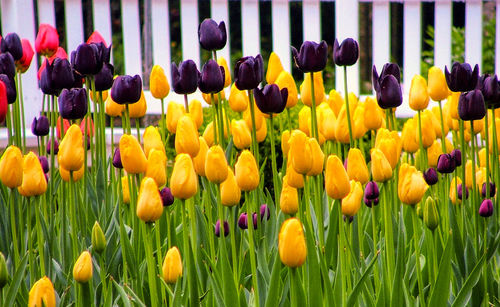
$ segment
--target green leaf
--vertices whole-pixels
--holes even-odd
[[[400,226],[400,230],[398,233],[397,250],[397,254],[396,265],[393,282],[391,297],[391,306],[404,306],[403,290],[402,292],[403,283],[402,281],[404,277],[404,265],[406,257],[405,258],[404,247],[405,243],[404,240],[404,236],[402,228],[403,222],[402,217],[399,224]]]
[[[274,261],[269,288],[272,291],[268,291],[268,295],[266,301],[265,307],[273,307],[278,305],[278,298],[279,293],[278,289],[279,289],[280,280],[279,280],[281,268],[282,267],[280,257],[279,259],[278,253],[275,253]]]
[[[346,306],[352,306],[356,305],[356,302],[358,297],[361,292],[368,277],[375,263],[378,258],[378,253],[371,261],[367,268],[358,281],[353,290],[349,296]]]
[[[485,255],[483,254],[479,261],[476,265],[467,279],[460,290],[451,307],[460,306],[464,306],[468,305],[470,299],[472,294],[472,290],[479,280],[482,270],[483,263],[485,259]]]
[[[436,282],[432,288],[429,302],[427,306],[446,306],[449,297],[450,285],[451,262],[452,244],[452,239],[453,233],[450,233],[447,241],[446,246],[441,258],[439,269]]]
[[[5,305],[4,306],[8,307],[13,306],[15,298],[18,293],[19,288],[23,279],[27,263],[28,263],[28,254],[26,253],[23,257],[15,274],[10,284],[5,301]]]
[[[115,280],[112,280],[114,285],[118,292],[122,300],[123,304],[124,307],[131,307],[131,304],[128,296],[122,286],[118,284]]]

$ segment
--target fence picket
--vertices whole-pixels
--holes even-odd
[[[83,26],[83,21],[82,4],[80,0],[65,0],[65,12],[66,34],[66,48],[68,53],[75,49],[84,41]]]
[[[282,62],[284,69],[290,72],[292,68],[291,65],[291,53],[290,48],[291,44],[290,35],[290,24],[289,7],[288,0],[272,0],[272,23],[273,45],[273,50],[280,58]]]
[[[54,26],[55,26],[55,15],[54,4],[54,0],[39,0],[37,1],[38,13],[38,20],[39,24],[45,23],[46,24],[50,24]]]
[[[243,56],[254,56],[260,53],[261,46],[260,45],[260,29],[259,6],[259,0],[241,0],[242,22],[242,48]]]
[[[198,26],[199,22],[198,13],[198,2],[194,0],[181,1],[180,11],[181,9],[181,28],[182,46],[183,60],[192,59],[200,68],[200,47],[198,41]]]
[[[466,1],[465,24],[465,61],[472,65],[479,64],[480,67],[482,63],[482,1],[478,0],[470,0]]]
[[[231,67],[230,46],[230,34],[231,30],[228,9],[228,4],[227,0],[211,0],[211,18],[215,20],[218,23],[224,21],[226,26],[227,38],[227,42],[225,47],[221,50],[216,53],[222,56],[226,61],[228,65],[228,68],[231,72]]]
[[[434,65],[440,68],[444,71],[445,65],[451,65],[451,28],[452,22],[451,15],[452,9],[451,4],[451,0],[443,0],[435,2],[435,28],[434,32],[435,36],[434,41],[435,50],[439,50],[439,52],[434,52]]]
[[[122,0],[121,11],[122,9],[122,27],[124,50],[124,54],[125,74],[132,75],[138,74],[142,76],[142,66],[141,47],[139,13],[138,0]]]
[[[111,16],[110,5],[109,0],[93,0],[93,22],[94,30],[99,32],[105,40],[108,45],[112,43],[111,24]]]

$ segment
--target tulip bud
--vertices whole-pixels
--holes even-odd
[[[337,199],[341,199],[345,197],[350,192],[350,187],[349,178],[345,169],[340,159],[335,155],[330,155],[327,160],[326,168],[325,173],[325,188],[327,193],[330,198]]]
[[[205,173],[208,180],[214,183],[219,184],[225,181],[228,175],[228,166],[225,154],[223,150],[219,145],[216,145],[211,147],[208,151],[206,155],[205,164]]]
[[[166,120],[167,126],[168,131],[172,134],[175,134],[176,132],[178,121],[184,114],[185,112],[184,107],[180,104],[173,102],[169,102],[167,106]]]
[[[244,90],[240,90],[236,87],[236,83],[231,86],[230,95],[228,101],[228,103],[231,109],[235,112],[242,112],[246,110],[249,103],[249,99],[245,91]]]
[[[287,175],[283,176],[283,184],[280,199],[280,209],[284,214],[293,215],[297,213],[299,204],[298,194],[297,189],[293,187],[288,184]]]
[[[317,107],[322,103],[325,98],[325,93],[324,84],[321,72],[314,73],[314,86],[315,92],[314,90],[315,103]],[[304,80],[300,87],[300,92],[301,100],[304,105],[311,107],[312,105],[312,94],[311,79],[308,75]]]
[[[459,184],[457,188],[458,192],[458,197],[460,200],[467,199],[468,199],[469,195],[469,192],[467,187],[464,188],[462,184]],[[465,193],[464,191],[465,188]]]
[[[268,65],[266,75],[266,80],[268,84],[273,84],[278,77],[280,73],[284,70],[281,61],[279,57],[275,52],[271,52],[268,62]]]
[[[430,96],[433,101],[439,101],[443,100],[447,98],[449,94],[449,90],[447,85],[445,76],[441,69],[433,65],[428,72],[428,91]]]
[[[130,135],[124,134],[120,139],[119,145],[122,164],[127,173],[131,174],[135,174],[144,173],[147,168],[147,160],[145,155],[138,141],[135,137]]]
[[[59,144],[57,140],[55,139],[51,140],[49,140],[47,144],[47,154],[49,155],[51,154],[51,150],[52,142],[54,143],[54,154],[57,155],[59,151]]]
[[[367,97],[365,100],[365,104],[364,121],[365,127],[369,130],[376,130],[380,128],[381,128],[383,122],[383,118],[381,110],[377,104],[376,100],[372,97]]]
[[[142,221],[147,222],[154,222],[158,220],[161,216],[163,212],[163,203],[159,192],[158,187],[154,179],[149,177],[144,177],[141,183],[137,204],[136,214]]]
[[[287,266],[292,268],[299,267],[305,262],[307,254],[307,248],[304,236],[304,234],[301,222],[296,218],[291,218],[284,221],[282,225],[279,233],[278,244],[278,249],[281,261]]]
[[[199,137],[200,148],[198,153],[196,157],[193,158],[193,162],[195,171],[199,176],[206,176],[205,169],[206,154],[207,154],[209,148],[204,138],[203,137]]]
[[[415,167],[410,165],[406,163],[403,163],[400,168],[399,172],[398,191],[398,195],[400,200],[404,203],[410,205],[414,205],[418,203],[422,198],[428,188],[428,186],[425,181],[421,172],[417,171]]]
[[[299,52],[297,52],[296,48],[292,47],[292,55],[296,66],[304,73],[312,72],[316,72],[320,71],[324,69],[326,65],[328,53],[328,49],[327,45],[325,41],[321,41],[319,44],[315,42],[310,41],[306,41],[302,44]]]
[[[486,108],[483,96],[480,90],[474,90],[469,92],[461,94],[458,105],[458,109],[459,115],[461,120],[468,121],[482,119],[486,113]]]
[[[222,205],[230,207],[239,204],[241,197],[241,191],[236,181],[236,179],[230,167],[228,165],[227,170],[227,178],[220,186],[221,199]]]
[[[155,149],[161,151],[165,154],[165,149],[163,143],[163,142],[157,128],[152,126],[148,126],[145,130],[143,135],[144,151],[146,157],[149,157],[149,154],[152,149]]]
[[[238,60],[235,65],[234,70],[234,75],[235,83],[236,87],[240,90],[251,90],[257,87],[263,78],[263,60],[260,54],[254,57],[250,56],[244,57]]]
[[[139,101],[141,97],[142,89],[142,80],[139,75],[131,76],[125,75],[116,77],[111,88],[111,97],[113,101],[119,104],[133,104]]]
[[[158,99],[164,99],[169,94],[170,86],[166,77],[164,71],[162,67],[158,65],[154,65],[151,71],[150,78],[150,89],[152,96]]]
[[[239,149],[242,150],[250,147],[251,141],[251,134],[244,120],[234,120],[234,118],[231,122],[231,133],[233,137],[233,141],[235,146]]]
[[[382,109],[396,108],[402,104],[402,93],[400,83],[400,72],[398,64],[388,63],[384,65],[384,66],[379,77],[375,66],[373,66],[372,76],[373,80],[373,86],[376,92],[377,96],[377,101],[379,105]]]
[[[458,149],[454,149],[451,153],[452,157],[455,162],[456,167],[458,167],[462,165],[462,155],[460,150]]]
[[[119,147],[116,147],[114,152],[113,157],[112,163],[115,168],[119,168],[119,169],[123,168],[123,167],[121,159],[120,151]]]
[[[481,194],[483,198],[487,197],[491,197],[492,198],[495,196],[496,192],[496,187],[494,182],[489,182],[489,195],[490,196],[486,195],[486,183],[485,181],[482,185]]]
[[[4,255],[0,252],[0,291],[1,291],[8,281],[9,275],[6,264]]]
[[[412,109],[416,111],[423,110],[427,108],[429,101],[429,97],[426,80],[420,75],[415,75],[412,80],[410,89],[409,98],[409,104]]]
[[[373,179],[378,182],[384,182],[388,180],[392,177],[392,168],[383,152],[377,148],[374,148],[371,153],[371,171]]]
[[[365,188],[365,190],[364,197],[369,200],[374,200],[378,198],[380,193],[379,190],[378,186],[375,181],[372,181],[368,182]]]
[[[196,126],[197,131],[202,125],[203,123],[203,109],[202,105],[200,101],[196,99],[193,99],[189,104],[189,115],[192,119]]]
[[[260,181],[259,170],[257,164],[253,155],[250,151],[244,150],[239,156],[235,165],[235,170],[236,180],[241,190],[246,191],[250,191],[255,190],[258,186]]]
[[[404,124],[401,136],[402,142],[402,147],[405,152],[410,153],[416,153],[419,148],[419,144],[417,140],[417,129],[416,127],[414,118],[409,118]]]
[[[59,44],[59,36],[57,32],[56,28],[49,24],[40,24],[39,27],[35,42],[35,48],[37,53],[49,57],[53,55],[57,51]]]
[[[268,208],[267,204],[262,204],[259,210],[261,221],[263,221],[265,217],[266,220],[269,220],[270,216],[269,206]]]
[[[220,220],[217,220],[215,227],[215,235],[220,238],[221,230]],[[227,221],[225,221],[223,222],[224,228],[224,237],[226,237],[229,233],[229,225]]]
[[[192,157],[196,157],[199,151],[200,145],[199,146],[198,132],[194,123],[190,116],[184,115],[178,120],[175,141],[175,149],[178,154],[183,153],[187,153]]]
[[[173,61],[171,68],[171,76],[172,86],[175,93],[184,95],[189,94],[195,92],[198,86],[198,82],[200,77],[200,73],[197,68],[195,63],[191,60],[187,60],[182,62],[177,66]]]
[[[91,239],[93,250],[99,254],[100,254],[105,250],[107,243],[106,238],[101,227],[97,221],[96,221],[92,229]]]
[[[452,155],[450,154],[441,154],[438,159],[437,167],[437,171],[441,173],[452,173],[455,169],[455,162]]]
[[[290,131],[288,130],[284,130],[281,137],[281,147],[283,155],[283,157],[287,157],[289,152],[289,145]]]
[[[322,173],[323,171],[324,159],[325,161],[324,155],[318,142],[315,138],[309,138],[308,142],[310,145],[311,150],[311,154],[310,158],[312,161],[311,169],[307,172],[308,177],[309,176],[316,176]]]
[[[12,189],[18,187],[22,184],[23,180],[23,156],[19,148],[11,144],[5,151],[2,156],[0,160],[0,181],[6,186]]]
[[[40,162],[38,158],[33,152],[29,152],[28,154],[24,156],[22,167],[22,184],[18,186],[18,190],[20,194],[26,197],[36,196],[44,194],[47,188],[47,182],[42,168]]]
[[[77,125],[73,124],[68,130],[63,139],[59,147],[58,158],[59,165],[65,169],[69,171],[77,171],[81,169],[84,161],[83,136],[81,130]]]
[[[163,151],[154,149],[152,149],[148,157],[147,166],[145,176],[150,177],[155,180],[156,184],[160,187],[166,184],[166,172],[167,174],[166,167],[167,161],[166,156]]]
[[[50,126],[49,121],[47,117],[42,115],[37,119],[36,117],[34,118],[32,123],[31,128],[33,135],[38,136],[44,136],[48,135]]]
[[[447,66],[445,66],[445,75],[448,86],[451,91],[456,92],[466,92],[474,90],[477,84],[479,76],[479,66],[476,64],[473,71],[469,63],[462,63],[454,62],[452,66],[452,70],[450,74]]]
[[[48,277],[44,276],[44,277],[37,281],[32,287],[29,293],[29,297],[28,306],[33,307],[56,307],[56,300],[55,291],[52,283]]]
[[[170,186],[172,194],[175,198],[184,199],[190,198],[196,194],[198,189],[198,179],[196,174],[194,170],[193,162],[191,158],[188,154],[178,154],[176,158],[170,181]]]
[[[198,30],[198,34],[199,42],[202,48],[210,51],[223,49],[226,44],[227,38],[225,23],[226,22],[222,21],[218,24],[212,19],[206,18],[199,26]]]
[[[434,168],[430,168],[423,172],[424,179],[428,185],[433,185],[437,183],[438,181],[438,175],[435,169]]]
[[[305,133],[299,130],[294,130],[291,135],[289,141],[289,147],[290,145],[289,154],[290,152],[289,158],[295,171],[300,174],[305,175],[311,170],[312,166],[312,159],[311,161],[312,151],[311,146]]]
[[[291,158],[291,153],[289,153],[288,156],[287,161],[286,172],[286,176],[288,176],[287,180],[289,185],[297,189],[299,188],[303,188],[304,186],[304,176],[300,174],[295,171],[292,165]]]
[[[427,198],[425,202],[425,206],[423,212],[423,219],[426,226],[432,231],[433,231],[438,227],[439,223],[439,214],[437,208],[436,200],[429,196]]]
[[[333,59],[336,65],[341,66],[350,66],[354,65],[357,61],[359,56],[359,47],[357,41],[351,38],[347,38],[339,45],[338,41],[339,40],[335,39],[333,49]]]
[[[80,283],[86,283],[90,280],[92,279],[92,261],[90,253],[88,251],[84,251],[78,258],[75,263],[73,269],[73,276],[76,281]]]
[[[489,217],[493,215],[493,210],[494,210],[492,201],[490,199],[486,199],[482,201],[482,202],[479,209],[479,215],[485,218]]]
[[[341,206],[343,215],[351,217],[355,215],[359,210],[361,206],[361,202],[363,195],[363,190],[360,182],[351,179],[350,184],[350,190],[348,194],[342,199]]]
[[[362,184],[368,183],[369,177],[369,172],[363,154],[359,149],[355,148],[351,148],[348,153],[347,166],[347,173],[350,179],[350,180],[354,180],[358,181]]]
[[[225,77],[225,72],[223,67],[219,66],[215,60],[210,59],[204,64],[202,68],[198,86],[201,92],[206,93],[218,93],[224,89]]]
[[[287,108],[291,108],[295,106],[297,104],[298,100],[298,93],[296,84],[294,79],[292,75],[288,72],[283,70],[279,74],[274,83],[275,84],[281,89],[279,90],[286,88],[288,92],[288,94],[286,102],[286,106]]]
[[[238,226],[243,230],[248,228],[247,215],[247,213],[245,212],[243,212],[238,219]]]
[[[129,204],[130,202],[130,196],[128,180],[128,176],[124,176],[121,178],[122,188],[122,199],[124,204]]]
[[[168,250],[163,262],[162,267],[162,276],[166,283],[171,284],[175,283],[182,275],[183,271],[183,267],[180,253],[177,247],[173,246]]]

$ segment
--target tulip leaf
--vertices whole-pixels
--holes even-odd
[[[373,258],[363,274],[362,275],[353,289],[353,290],[349,296],[346,306],[352,306],[356,305],[357,299],[362,290],[369,275],[372,269],[378,258],[378,255],[377,255],[373,257]]]
[[[113,283],[119,294],[122,300],[123,304],[124,307],[131,307],[130,299],[129,298],[122,286],[120,285],[113,279]]]
[[[450,233],[447,241],[445,249],[441,257],[436,283],[434,285],[431,291],[430,298],[428,306],[446,306],[449,296],[450,286],[451,264],[451,258],[453,239],[451,238],[454,234]]]
[[[10,283],[9,289],[6,296],[5,300],[5,304],[4,306],[8,307],[13,306],[15,298],[18,293],[19,288],[23,280],[24,275],[25,271],[28,261],[28,254],[26,253],[23,257]]]
[[[142,307],[146,307],[146,306],[140,299],[134,291],[126,284],[124,286],[130,295],[131,296],[132,296],[134,302],[138,305]]]
[[[481,275],[484,259],[485,261],[485,255],[483,254],[479,261],[476,265],[467,279],[460,290],[451,307],[460,306],[464,306],[468,305],[470,299],[472,294],[472,290],[479,280]]]
[[[465,276],[466,274],[465,268],[464,253],[464,247],[461,234],[456,220],[456,216],[454,212],[453,211],[453,207],[449,205],[450,209],[449,208],[450,214],[449,213],[450,218],[450,225],[452,230],[455,235],[453,237],[453,244],[457,261],[457,263],[460,269],[462,275]]]
[[[266,300],[265,307],[273,307],[278,305],[278,301],[280,278],[279,280],[281,268],[282,267],[280,257],[279,259],[278,253],[275,253],[274,260],[269,288],[272,291],[268,291],[267,299]]]
[[[496,237],[494,241],[492,239],[490,245],[488,248],[487,253],[487,261],[488,261],[495,255],[497,255],[497,250],[500,244],[500,232],[498,232]]]
[[[402,228],[403,222],[402,218],[400,218],[400,231],[398,231],[397,248],[396,268],[395,269],[394,278],[392,284],[391,302],[391,306],[404,306],[403,297],[403,293],[402,288],[403,284],[401,281],[403,280],[404,276],[403,272],[404,268],[404,261],[406,256],[404,252],[405,241],[403,232]]]
[[[127,263],[130,268],[137,268],[137,264],[135,262],[134,250],[133,249],[128,236],[125,230],[125,228],[124,223],[120,223],[120,241],[123,242],[122,248],[123,246],[126,250],[122,250],[122,255],[124,254],[125,259]],[[137,270],[131,269],[133,270],[129,270],[133,278],[137,278]]]

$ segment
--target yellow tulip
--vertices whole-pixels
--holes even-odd
[[[334,113],[331,109],[327,104],[323,104],[320,106],[327,106],[325,107],[319,107],[320,111],[318,118],[319,131],[325,138],[327,140],[335,141],[336,140],[335,135],[336,119],[337,120]]]
[[[467,160],[465,166],[465,175],[466,173],[465,182],[465,186],[469,189],[471,189],[473,180],[472,179],[472,162],[471,160]]]
[[[447,97],[448,102],[450,115],[452,119],[459,120],[458,107],[459,98],[461,93],[459,92],[451,92],[451,95]]]
[[[404,124],[401,136],[402,142],[402,147],[405,152],[410,153],[415,153],[419,148],[419,142],[417,139],[418,134],[416,126],[415,121],[413,118],[409,118]]]
[[[376,130],[382,127],[383,119],[383,115],[379,106],[378,105],[376,100],[372,97],[367,97],[365,100],[364,107],[365,105],[364,112],[364,124],[367,130]]]
[[[38,158],[33,152],[29,152],[23,159],[22,178],[22,184],[18,188],[19,193],[23,196],[27,197],[36,196],[44,194],[47,188],[47,183],[42,167]]]
[[[371,153],[371,170],[372,176],[374,181],[380,182],[384,182],[388,180],[392,177],[392,173],[393,169],[386,157],[384,153],[378,148],[374,148]]]
[[[231,87],[228,103],[231,109],[236,112],[242,112],[246,110],[248,106],[249,102],[249,99],[246,92],[245,91],[241,91],[237,88],[235,84],[234,83]]]
[[[122,193],[123,203],[125,204],[129,204],[130,202],[130,195],[128,181],[128,176],[124,176],[121,178],[122,188]]]
[[[476,172],[476,183],[477,189],[481,190],[483,185],[486,181],[486,168],[484,167],[479,167],[477,171]]]
[[[73,171],[72,177],[72,181],[75,182],[79,181],[83,176],[85,171],[85,167],[83,164],[82,167],[77,171]],[[71,178],[70,179],[71,175],[70,172],[62,167],[63,166],[59,166],[59,173],[64,182],[69,182]]]
[[[261,127],[261,128],[256,131],[256,139],[258,143],[259,143],[263,142],[266,138],[267,134],[267,125],[264,120],[264,122]]]
[[[486,148],[481,148],[478,155],[479,157],[479,163],[480,167],[486,167]],[[490,161],[490,167],[492,162],[493,161]]]
[[[286,171],[287,180],[289,185],[295,188],[303,188],[304,186],[304,178],[302,174],[297,173],[294,169],[292,165],[291,159],[290,157],[291,153],[289,151],[288,155]]]
[[[11,189],[19,187],[22,183],[23,179],[23,156],[20,149],[14,145],[10,145],[5,151],[2,156],[0,160],[0,179],[3,184]]]
[[[163,262],[162,269],[162,276],[166,283],[171,284],[175,283],[182,276],[183,270],[182,262],[180,253],[177,247],[173,246],[168,250]]]
[[[205,129],[202,136],[205,142],[208,146],[210,146],[214,145],[214,128],[213,121],[211,122],[209,122],[205,128]],[[216,129],[215,133],[217,134],[218,137],[218,131]]]
[[[163,142],[157,128],[152,126],[148,126],[145,130],[143,135],[144,151],[146,157],[149,157],[149,154],[152,149],[155,149],[161,151],[165,154],[165,150]]]
[[[439,107],[435,106],[431,110],[436,120],[434,123],[438,126],[436,128],[435,126],[436,135],[439,139],[440,138],[442,137],[441,124],[441,116],[440,112]],[[449,131],[449,127],[447,121],[446,122],[447,116],[445,108],[442,109],[443,117],[443,125],[445,136],[447,135]]]
[[[158,99],[164,99],[169,94],[170,88],[167,78],[164,72],[163,68],[158,65],[154,65],[151,70],[149,83],[152,96]]]
[[[244,120],[237,120],[233,119],[231,122],[231,133],[233,137],[233,141],[235,146],[240,150],[242,150],[250,147],[251,143],[251,134]]]
[[[288,157],[289,147],[290,149],[289,144],[288,142],[290,137],[290,131],[288,130],[284,130],[281,137],[281,147],[283,155],[283,157]]]
[[[376,139],[375,143],[375,147],[381,150],[394,170],[399,160],[402,148],[402,144],[401,140],[397,131],[390,131],[384,128],[378,130]]]
[[[119,104],[113,101],[111,95],[108,95],[108,96],[105,103],[105,112],[108,116],[113,117],[117,117],[122,115],[122,114],[125,110],[125,105]]]
[[[168,103],[166,117],[166,125],[168,130],[171,134],[175,134],[176,132],[178,121],[185,113],[185,110],[183,105],[171,101],[171,102]]]
[[[258,187],[260,180],[259,174],[259,170],[255,159],[252,153],[248,150],[244,150],[239,156],[235,165],[235,170],[236,180],[238,185],[242,191],[250,191],[254,190]]]
[[[99,92],[102,96],[102,101],[105,102],[107,100],[108,96],[108,92],[107,90],[103,91],[97,91],[95,95],[95,98],[93,93],[90,89],[89,91],[89,95],[92,102],[100,102],[101,97],[99,97]]]
[[[365,111],[364,108],[364,104],[358,103],[358,105],[356,108],[354,112],[354,116],[352,118],[352,123],[353,135],[354,139],[359,139],[363,137],[364,135],[368,130],[365,125],[364,122],[365,121],[364,116]]]
[[[73,123],[67,131],[64,137],[59,146],[58,158],[58,162],[60,166],[69,171],[75,171],[79,170],[82,166],[84,162],[84,158],[83,137],[81,130],[79,126]]]
[[[324,155],[318,142],[315,138],[309,138],[308,142],[310,146],[311,150],[311,156],[308,158],[312,160],[312,164],[310,169],[307,173],[308,176],[316,176],[322,173],[323,171],[324,159]]]
[[[273,84],[277,78],[280,73],[284,70],[281,61],[279,57],[275,52],[271,52],[268,62],[268,65],[266,75],[266,80],[268,84]]]
[[[283,264],[287,266],[292,268],[299,267],[304,264],[307,254],[307,248],[304,236],[303,227],[300,221],[296,218],[291,218],[284,221],[281,227],[279,234],[278,243],[278,247],[280,258]]]
[[[341,107],[345,105],[344,99],[343,98],[341,94],[334,89],[332,89],[329,93],[327,101],[327,103],[335,114],[336,117],[338,117]]]
[[[439,156],[443,153],[441,144],[440,140],[435,140],[433,144],[429,147],[427,149],[428,166],[431,167],[437,167],[437,164]]]
[[[277,78],[276,77],[275,83],[280,89],[287,88],[288,92],[288,96],[286,106],[287,108],[291,108],[295,106],[297,104],[298,100],[298,93],[296,84],[294,79],[292,75],[288,72],[283,70],[284,71],[281,71]]]
[[[298,195],[297,189],[293,187],[288,184],[287,175],[283,176],[283,184],[280,197],[280,209],[284,214],[293,215],[297,213],[299,204]]]
[[[120,139],[119,146],[122,164],[127,173],[132,174],[137,174],[145,172],[147,167],[147,160],[145,155],[138,141],[135,137],[130,135],[124,134]]]
[[[336,140],[344,144],[349,144],[350,142],[349,131],[347,119],[347,115],[345,106],[342,106],[337,118],[335,129],[335,136]],[[353,115],[351,112],[351,124],[353,124],[352,115]]]
[[[189,114],[196,125],[197,130],[202,126],[203,122],[203,109],[202,105],[200,101],[196,99],[193,99],[189,104]]]
[[[421,116],[422,139],[423,147],[426,148],[430,147],[433,143],[436,138],[436,134],[434,128],[432,120],[432,113],[430,110],[426,110],[421,113]],[[417,138],[419,138],[418,123],[418,117],[413,120],[417,121],[416,128],[416,132]]]
[[[142,90],[140,99],[136,103],[130,104],[129,105],[129,117],[132,118],[141,118],[145,116],[147,109],[147,103],[144,94]]]
[[[225,91],[223,90],[221,91],[213,94],[213,99],[214,97],[215,104],[219,104],[219,102],[225,99]],[[202,93],[202,96],[206,103],[210,105],[212,105],[212,94],[208,94]],[[190,111],[191,113],[191,109],[190,107]]]
[[[37,281],[32,287],[29,293],[28,307],[56,307],[56,300],[55,291],[53,285],[51,281],[48,277],[44,276],[44,277]]]
[[[93,271],[92,263],[92,259],[90,253],[87,251],[83,251],[76,261],[73,268],[73,277],[77,282],[82,283],[86,283],[92,279]]]
[[[406,163],[403,163],[400,168],[399,172],[398,191],[398,195],[400,200],[405,204],[409,205],[413,205],[417,204],[421,200],[425,193],[428,188],[428,186],[425,181],[421,172],[414,167]]]
[[[351,148],[348,153],[347,172],[350,180],[358,181],[362,184],[368,183],[369,179],[369,172],[363,154],[359,149],[355,148]]]
[[[303,132],[308,136],[310,136],[311,118],[311,110],[308,106],[303,106],[301,110],[299,112],[298,117],[299,129]]]
[[[324,87],[322,73],[321,71],[313,73],[314,79],[314,85],[315,103],[317,107],[322,103],[325,98]],[[310,107],[312,106],[312,100],[311,79],[309,74],[306,74],[303,82],[300,87],[300,96],[303,104]]]
[[[154,222],[158,220],[161,216],[163,212],[163,205],[161,197],[159,191],[158,186],[153,178],[148,177],[144,177],[141,182],[137,204],[136,213],[139,219],[145,222]]]
[[[221,201],[222,205],[230,207],[240,204],[241,195],[241,191],[236,181],[235,175],[230,167],[228,165],[227,170],[227,177],[225,181],[220,185]]]
[[[231,85],[231,73],[228,67],[228,66],[227,62],[225,58],[221,56],[219,56],[218,55],[217,60],[218,65],[223,67],[224,68],[225,78],[224,87]]]
[[[256,131],[260,130],[262,126],[266,124],[265,122],[265,118],[258,108],[254,108],[255,112],[255,123]],[[253,124],[252,126],[252,122],[250,108],[247,108],[243,113],[243,118],[245,121],[249,129],[252,130]]]
[[[156,184],[160,187],[164,186],[166,183],[166,168],[167,158],[164,152],[156,149],[152,149],[149,153],[148,158],[146,171],[145,176],[150,177],[155,180]]]
[[[198,189],[198,179],[196,174],[194,170],[193,162],[191,158],[188,154],[178,154],[176,158],[170,181],[170,186],[172,194],[175,198],[186,199],[190,198],[196,194]]]
[[[300,174],[305,175],[311,170],[312,166],[312,159],[311,161],[312,151],[311,146],[305,133],[299,130],[293,130],[289,140],[289,147],[290,145],[289,154],[289,158],[295,171]]]
[[[445,99],[449,96],[449,91],[444,73],[440,68],[434,66],[429,69],[428,74],[428,91],[430,96],[433,101],[440,101]]]
[[[198,153],[200,145],[199,144],[198,131],[191,117],[187,115],[183,115],[178,121],[176,134],[175,139],[175,149],[178,154],[182,153],[186,153],[195,158]]]
[[[214,146],[210,147],[206,155],[205,162],[205,173],[208,180],[214,183],[219,184],[225,181],[228,175],[227,168],[228,170],[228,165],[224,151],[218,144]]]
[[[416,111],[423,110],[427,108],[429,101],[429,97],[426,80],[420,75],[416,75],[412,78],[411,85],[409,95],[409,104],[412,109]]]
[[[461,179],[458,177],[454,177],[451,181],[449,191],[449,199],[451,200],[452,204],[456,205],[458,200],[458,203],[461,203],[462,200],[458,198],[457,194],[458,190],[458,185],[462,183]],[[465,189],[464,187],[461,188]],[[466,193],[464,192],[463,191],[464,194],[463,195]]]
[[[334,155],[330,155],[327,160],[325,172],[325,187],[327,194],[330,198],[339,200],[345,197],[350,192],[350,187],[349,178],[345,169],[341,161],[338,156]]]
[[[352,217],[358,212],[361,206],[361,202],[363,195],[363,189],[360,182],[351,179],[350,184],[350,189],[348,195],[343,198],[341,204],[342,213],[343,215]]]
[[[196,173],[200,176],[206,177],[205,176],[205,165],[206,155],[209,149],[207,143],[203,137],[199,137],[200,148],[198,153],[196,157],[194,158],[193,159],[194,168]]]

